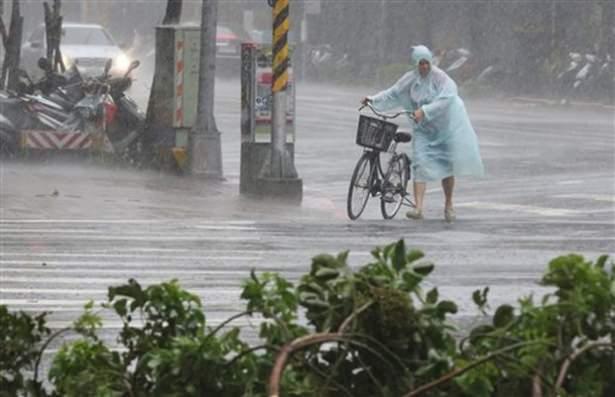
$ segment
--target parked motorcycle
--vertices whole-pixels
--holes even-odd
[[[102,135],[108,144],[107,150],[122,154],[135,141],[143,130],[144,116],[133,101],[124,92],[130,87],[132,80],[129,76],[130,72],[140,65],[135,60],[123,77],[110,78],[111,61],[108,62],[102,76],[83,80],[76,67],[62,76],[53,72],[43,57],[39,62],[39,67],[45,72],[45,76],[37,82],[32,82],[24,71],[16,93],[0,93],[0,114],[5,115],[0,120],[0,149],[4,152],[16,151],[20,143],[38,145],[45,149],[62,148],[54,140],[53,132],[63,140],[68,133],[95,134]],[[73,134],[70,143],[79,142],[77,137]],[[82,137],[84,147],[91,141]],[[48,147],[44,145],[53,143],[57,147]]]
[[[559,82],[561,101],[563,104],[568,103],[571,99],[595,96],[608,96],[608,91],[614,85],[615,81],[611,69],[612,58],[608,53],[603,59],[593,54],[584,54],[572,52],[568,56],[568,62],[565,68],[558,74],[557,79]]]

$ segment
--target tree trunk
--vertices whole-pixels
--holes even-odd
[[[165,14],[164,18],[162,22],[163,25],[172,24],[177,24],[180,22],[182,10],[182,6],[183,0],[167,0],[167,5]]]
[[[2,88],[15,89],[18,81],[18,70],[20,62],[20,55],[23,26],[23,18],[20,13],[20,5],[19,0],[13,0],[10,25],[6,41],[5,48],[6,49],[2,71]]]
[[[46,31],[47,51],[46,56],[51,66],[53,71],[60,71],[64,73],[65,69],[60,50],[62,31],[61,0],[54,0],[53,7],[50,9],[48,2],[43,2]]]

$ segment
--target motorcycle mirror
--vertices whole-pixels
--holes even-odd
[[[52,71],[51,70],[51,65],[49,61],[45,57],[41,57],[40,59],[39,57],[37,64],[40,69],[46,72]]]
[[[133,60],[135,61],[132,61],[124,76],[124,77],[128,77],[128,76],[132,70],[136,69],[140,64],[141,63],[137,60]]]

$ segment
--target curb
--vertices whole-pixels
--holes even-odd
[[[615,111],[615,105],[609,105],[597,102],[570,101],[566,103],[556,100],[543,98],[525,97],[511,97],[510,100],[514,102],[536,104],[548,106],[557,107],[567,108],[573,106],[579,108],[598,109],[602,109],[606,110]]]

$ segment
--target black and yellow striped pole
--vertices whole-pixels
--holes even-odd
[[[287,102],[286,91],[288,84],[289,51],[288,46],[289,16],[289,0],[273,0],[269,2],[273,7],[273,32],[272,43],[273,51],[272,56],[273,60],[272,65],[272,139],[271,176],[279,178],[284,177],[286,172],[285,168],[286,122],[286,106]]]

